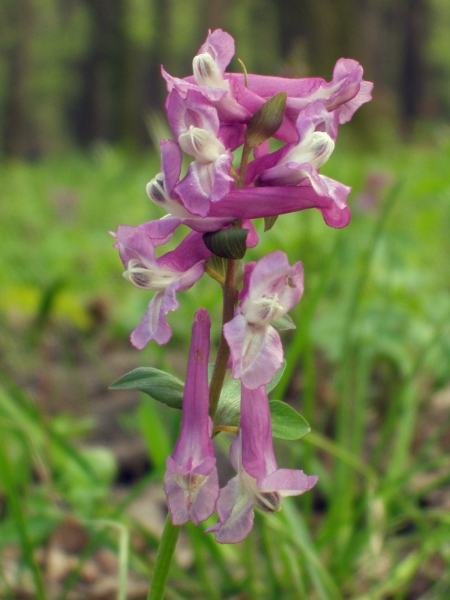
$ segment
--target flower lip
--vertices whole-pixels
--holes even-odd
[[[280,303],[277,292],[272,296],[264,296],[261,298],[254,300],[249,299],[243,308],[242,311],[248,323],[258,325],[266,325],[284,315],[286,311]]]
[[[207,52],[195,56],[193,60],[193,72],[196,83],[201,86],[212,87],[223,89],[228,89],[228,86],[221,73],[215,61],[211,55]]]
[[[157,174],[154,179],[150,181],[147,185],[147,193],[151,200],[158,204],[161,204],[167,201],[168,197],[164,189],[164,178],[162,174]]]
[[[128,264],[128,269],[122,274],[125,278],[137,287],[150,290],[159,291],[165,290],[168,286],[171,283],[179,278],[179,274],[167,269],[163,270],[163,269],[154,270],[146,268],[139,259],[131,259]]]
[[[211,133],[201,128],[195,127],[191,125],[186,133],[181,134],[178,139],[181,148],[188,154],[194,156],[197,161],[204,164],[215,162],[219,157],[221,155],[226,153],[226,150],[222,143]]]
[[[276,491],[271,492],[261,492],[255,496],[254,500],[255,502],[255,506],[264,512],[269,513],[276,512],[281,510],[282,500],[281,495]]]
[[[334,140],[325,132],[315,131],[287,152],[283,159],[284,164],[291,162],[300,163],[309,163],[317,170],[327,162],[333,152],[335,145]]]

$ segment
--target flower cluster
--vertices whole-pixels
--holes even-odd
[[[361,105],[370,100],[372,84],[362,79],[363,69],[355,60],[341,59],[336,63],[331,83],[318,78],[292,79],[225,72],[234,54],[234,39],[221,29],[210,32],[193,61],[193,75],[180,80],[161,70],[169,88],[166,109],[173,140],[160,141],[161,171],[146,185],[149,198],[168,213],[159,220],[136,227],[120,226],[114,235],[127,278],[135,286],[156,292],[143,318],[131,337],[133,345],[142,350],[151,339],[165,345],[172,335],[165,316],[179,306],[175,293],[189,289],[204,273],[213,253],[228,259],[241,258],[247,248],[256,246],[259,240],[252,219],[263,218],[272,222],[277,216],[310,208],[319,209],[327,226],[342,228],[351,221],[346,200],[351,188],[318,172],[334,151],[339,125],[347,122]],[[241,381],[241,408],[238,435],[231,445],[230,458],[237,475],[220,491],[212,443],[213,424],[207,372],[210,322],[207,312],[201,308],[195,315],[183,403],[181,433],[172,456],[168,458],[164,484],[173,525],[180,525],[190,520],[197,525],[217,511],[220,521],[208,529],[222,544],[242,541],[252,528],[254,505],[265,511],[279,510],[282,496],[301,494],[315,485],[317,478],[296,470],[278,469],[273,452],[271,422],[266,389],[284,360],[280,336],[272,323],[285,316],[301,299],[303,288],[303,269],[300,261],[290,267],[286,254],[276,250],[255,263],[245,265],[241,291],[233,304],[234,316],[223,323],[223,334],[233,378]],[[220,248],[217,233],[244,233],[244,251],[236,256]],[[155,249],[167,243],[181,224],[192,230],[176,248],[157,258]],[[243,146],[240,169],[233,168],[234,152]],[[192,157],[186,173],[182,174],[183,154]],[[268,140],[276,137],[279,149],[271,152]]]

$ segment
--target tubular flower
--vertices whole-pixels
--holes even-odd
[[[237,474],[221,491],[217,505],[218,523],[208,528],[205,533],[213,532],[218,543],[237,543],[243,540],[252,530],[255,506],[265,512],[280,511],[283,497],[300,495],[312,488],[317,482],[317,476],[307,476],[302,470],[278,469],[273,449],[269,404],[266,391],[264,386],[252,391],[243,386],[241,396],[241,417],[239,434],[230,447],[230,459]]]
[[[303,293],[303,268],[300,261],[290,268],[286,254],[276,250],[256,263],[248,263],[245,267],[243,288],[239,296],[241,301],[232,320],[225,324],[223,330],[231,352],[233,378],[241,380],[244,386],[252,390],[271,382],[283,359],[283,350],[279,334],[270,322],[282,317],[298,303]]]
[[[320,102],[314,102],[300,112],[297,120],[298,142],[289,144],[276,153],[264,157],[255,163],[253,170],[257,169],[256,165],[259,161],[260,166],[267,165],[258,175],[256,180],[259,185],[291,186],[305,183],[311,186],[318,195],[327,196],[334,202],[337,211],[347,211],[346,199],[350,191],[348,187],[323,175],[319,175],[318,171],[329,158],[334,150],[339,116],[338,111],[328,112]]]
[[[169,92],[175,88],[184,96],[188,90],[198,91],[217,108],[221,120],[228,122],[247,122],[265,101],[281,91],[287,91],[287,104],[286,117],[275,137],[288,143],[296,140],[295,122],[299,112],[312,102],[320,101],[328,111],[338,110],[340,124],[348,122],[361,105],[371,100],[372,83],[363,80],[363,68],[356,60],[342,58],[338,60],[333,71],[332,81],[328,82],[320,78],[290,79],[286,78],[248,74],[246,78],[242,73],[226,73],[225,69],[234,55],[234,39],[228,34],[219,29],[209,33],[193,62],[193,76],[182,79],[173,78],[163,70]]]
[[[131,342],[137,349],[143,349],[149,341],[154,340],[159,344],[166,344],[171,336],[171,330],[165,319],[168,312],[178,309],[179,305],[175,292],[188,290],[204,274],[204,264],[212,254],[203,243],[201,234],[194,232],[190,233],[175,250],[167,253],[159,258],[155,258],[155,248],[167,242],[171,237],[175,228],[179,223],[179,219],[164,219],[136,227],[119,226],[114,236],[116,240],[115,246],[118,250],[126,270],[123,276],[138,288],[156,291],[141,322],[131,335]]]
[[[209,398],[207,370],[210,348],[210,320],[206,309],[198,309],[194,319],[182,409],[182,418],[180,434],[172,455],[166,462],[167,469],[164,479],[164,488],[173,525],[180,526],[191,520],[197,526],[214,512],[219,493],[218,478],[211,435],[213,425],[208,413],[209,407]]]

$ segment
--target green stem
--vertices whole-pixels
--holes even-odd
[[[166,521],[163,533],[160,542],[156,561],[147,600],[163,600],[170,567],[181,527],[172,525],[170,515],[168,515]]]
[[[216,413],[225,376],[230,353],[229,347],[223,333],[223,325],[231,320],[234,316],[234,312],[237,300],[237,289],[236,282],[237,260],[228,260],[226,276],[225,282],[223,286],[223,301],[222,324],[222,331],[213,372],[210,385],[210,415],[213,420]]]
[[[245,178],[248,161],[252,148],[249,144],[245,143],[243,149],[240,166],[239,170],[239,174],[235,185],[236,189],[243,189],[245,186]]]

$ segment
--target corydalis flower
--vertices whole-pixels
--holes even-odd
[[[228,122],[247,122],[265,101],[281,91],[287,91],[287,109],[283,123],[275,137],[288,143],[296,140],[295,122],[299,112],[312,102],[320,101],[328,111],[338,110],[340,124],[348,122],[361,105],[371,100],[372,83],[363,80],[363,69],[356,60],[342,58],[338,60],[333,71],[332,81],[328,82],[320,78],[307,78],[295,79],[249,74],[245,80],[243,73],[226,73],[225,70],[234,55],[234,40],[229,34],[219,29],[209,33],[193,62],[193,76],[182,79],[175,78],[162,71],[167,82],[169,92],[175,88],[184,96],[188,90],[198,91],[216,107],[221,119]]]
[[[217,506],[219,521],[205,532],[214,532],[218,543],[237,543],[243,540],[252,530],[255,506],[265,512],[274,512],[280,510],[283,497],[300,495],[313,487],[317,481],[317,476],[307,476],[302,470],[278,469],[273,450],[269,405],[266,391],[264,386],[252,391],[242,386],[240,431],[238,436],[233,442],[230,449],[230,459],[237,474],[221,491]]]
[[[191,213],[206,217],[211,202],[217,202],[230,191],[233,180],[230,174],[232,155],[220,138],[220,123],[216,109],[199,93],[189,89],[184,99],[176,89],[170,93],[167,105],[168,118],[174,136],[182,150],[196,159],[190,166],[186,175],[178,185],[175,191],[181,197],[184,207]]]
[[[194,319],[185,387],[183,398],[181,432],[173,453],[166,461],[167,470],[164,479],[164,487],[167,497],[172,523],[178,526],[192,520],[196,525],[210,517],[214,511],[219,492],[218,478],[211,436],[213,425],[208,413],[209,409],[209,400],[207,370],[210,347],[210,320],[206,309],[198,309]]]
[[[203,243],[201,234],[194,232],[190,233],[175,250],[167,253],[159,258],[155,257],[155,248],[167,242],[171,237],[175,228],[179,223],[179,219],[158,220],[137,227],[119,226],[114,235],[121,259],[126,269],[124,276],[135,286],[142,289],[156,291],[141,322],[131,335],[131,342],[137,349],[143,349],[150,340],[154,340],[159,344],[166,344],[171,336],[171,330],[165,319],[168,312],[178,309],[179,305],[175,292],[188,290],[204,273],[204,263],[212,255]]]
[[[280,337],[275,328],[271,326],[271,322],[282,317],[298,303],[303,293],[303,268],[300,262],[291,267],[285,254],[279,250],[267,255],[256,263],[250,263],[245,266],[244,283],[240,296],[241,300],[234,318],[224,325],[224,334],[230,348],[232,363],[233,377],[242,381],[243,385],[250,389],[255,389],[270,382],[281,365],[283,358],[283,351]]]
[[[322,197],[329,197],[334,203],[336,210],[343,211],[347,209],[346,200],[350,191],[349,187],[318,173],[319,169],[325,164],[334,150],[339,120],[339,111],[328,112],[320,102],[316,102],[309,105],[299,113],[296,125],[299,136],[299,142],[288,144],[277,152],[265,156],[252,165],[252,171],[260,171],[256,179],[257,185],[290,186],[304,184],[311,185],[315,192]]]

